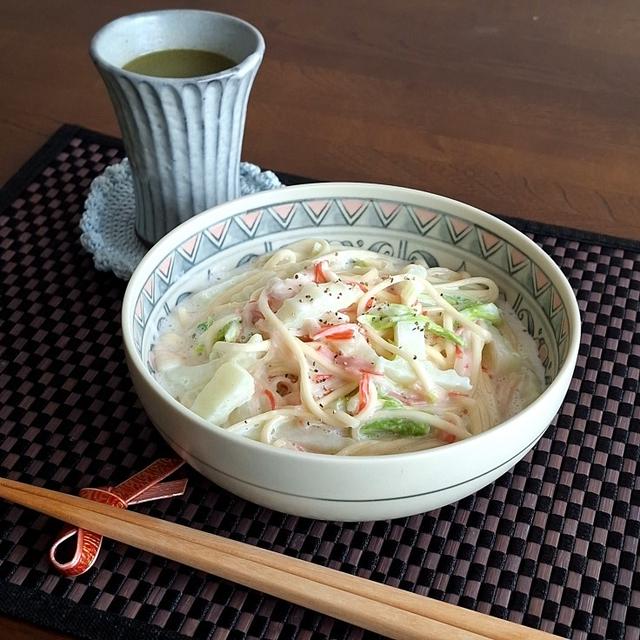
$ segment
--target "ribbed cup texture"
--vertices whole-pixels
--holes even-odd
[[[232,73],[197,82],[142,77],[100,69],[116,112],[132,168],[136,201],[136,231],[144,241],[154,243],[172,229],[195,214],[239,196],[239,165],[248,96],[260,62],[257,58],[256,65],[242,73]]]

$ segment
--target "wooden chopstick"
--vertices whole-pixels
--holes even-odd
[[[269,594],[398,640],[549,640],[555,636],[489,616],[307,562],[138,513],[117,509],[78,497],[6,479],[0,477],[0,497],[77,526]]]

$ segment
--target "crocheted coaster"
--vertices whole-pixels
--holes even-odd
[[[103,174],[92,182],[80,223],[82,245],[92,255],[96,269],[103,271],[112,271],[117,277],[128,280],[139,262],[148,249],[135,233],[134,225],[135,217],[135,200],[131,170],[127,157],[120,163],[107,167]],[[284,186],[272,171],[263,171],[257,166],[243,161],[240,166],[241,196]]]

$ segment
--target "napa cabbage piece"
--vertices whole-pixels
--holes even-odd
[[[398,285],[400,292],[400,297],[401,301],[404,305],[411,306],[415,304],[422,291],[423,287],[421,280],[427,278],[427,270],[421,265],[410,264],[402,271],[410,277],[404,282]]]
[[[393,328],[399,322],[412,322],[424,327],[426,331],[452,342],[463,347],[464,342],[461,337],[455,333],[443,327],[428,317],[418,314],[411,308],[405,305],[390,303],[372,309],[370,313],[361,315],[358,319],[362,322],[367,322],[372,327],[377,330],[382,331]]]
[[[379,394],[378,397],[379,404],[382,409],[400,409],[404,408],[403,403],[396,399],[390,397],[383,394]]]
[[[359,332],[355,332],[353,339],[346,341],[339,341],[340,351],[343,357],[356,359],[365,363],[373,370],[379,370],[381,367],[380,363],[382,359],[367,341],[366,337]]]
[[[218,359],[214,359],[199,365],[190,366],[188,365],[182,365],[174,367],[163,372],[162,377],[171,395],[182,397],[185,392],[196,390],[198,392],[211,380],[222,361]]]
[[[451,293],[443,293],[442,296],[446,302],[453,306],[456,310],[461,311],[478,304],[478,301],[474,298],[458,293],[455,294]]]
[[[515,349],[511,341],[506,338],[501,331],[490,325],[486,326],[492,336],[492,341],[486,344],[483,351],[483,363],[492,373],[498,376],[503,376],[519,372],[522,368],[524,364],[524,359],[521,353]]]
[[[196,332],[201,334],[198,338],[196,335],[196,343],[194,347],[196,354],[201,355],[209,354],[214,344],[219,341],[235,342],[240,336],[241,324],[240,317],[236,314],[228,314],[216,319],[209,318],[196,326]]]
[[[461,312],[463,315],[472,320],[483,320],[492,324],[499,324],[501,321],[501,314],[499,308],[493,303],[483,303],[466,307]]]
[[[363,293],[358,287],[337,281],[322,284],[310,283],[303,285],[297,293],[291,298],[286,299],[276,313],[276,317],[289,329],[300,329],[305,320],[319,318],[329,313],[336,313],[354,304]]]
[[[360,427],[360,434],[367,438],[400,437],[415,437],[427,435],[429,432],[429,425],[425,422],[421,422],[401,417],[393,418],[375,419],[366,423]]]
[[[241,331],[241,323],[239,318],[237,318],[225,325],[220,331],[217,336],[217,341],[231,342],[235,342],[239,339]]]
[[[403,321],[396,322],[394,329],[394,334],[395,344],[407,355],[423,361],[426,359],[425,336],[425,327],[413,321]]]
[[[275,428],[273,438],[280,441],[282,445],[289,444],[295,449],[319,453],[334,454],[354,441],[340,429],[329,427],[325,425],[307,425],[303,427],[296,423],[283,422]]]
[[[439,386],[448,391],[466,393],[472,391],[472,385],[469,377],[458,374],[454,369],[442,370],[429,362],[424,362],[420,364],[424,369],[429,379]]]
[[[445,390],[463,393],[470,392],[472,388],[470,379],[466,376],[462,376],[453,369],[443,370],[427,361],[416,361],[416,365],[423,368],[429,381]],[[384,375],[397,384],[405,387],[414,384],[417,380],[415,372],[412,367],[407,361],[400,357],[397,357],[391,360],[385,359],[381,359],[384,371]]]
[[[216,371],[214,375],[197,396],[191,408],[195,413],[214,424],[218,424],[226,421],[232,411],[249,401],[255,393],[255,384],[253,376],[244,368],[232,361],[223,363]]]

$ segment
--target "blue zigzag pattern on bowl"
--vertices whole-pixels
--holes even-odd
[[[272,237],[279,232],[309,229],[309,237],[322,236],[315,229],[349,227],[353,236],[353,227],[379,228],[383,239],[395,231],[396,237],[369,243],[366,248],[408,260],[421,258],[433,267],[439,262],[431,253],[412,245],[421,238],[427,238],[474,256],[513,279],[528,295],[518,294],[511,302],[517,314],[538,344],[539,352],[549,379],[555,375],[560,364],[565,358],[568,346],[568,316],[558,292],[538,265],[506,240],[495,235],[489,230],[443,211],[416,207],[398,201],[346,199],[332,199],[286,202],[237,214],[212,225],[194,235],[161,260],[145,284],[136,304],[134,316],[134,344],[142,356],[144,335],[150,315],[156,305],[161,301],[163,316],[168,315],[176,301],[169,303],[167,291],[187,273],[213,257],[250,240],[265,238],[260,248],[263,253],[274,249]],[[536,320],[541,315],[548,323],[553,335],[547,335]],[[342,243],[364,247],[364,240],[342,240]],[[246,253],[238,262],[246,262],[254,254]],[[461,261],[459,268],[465,268],[465,262]]]

